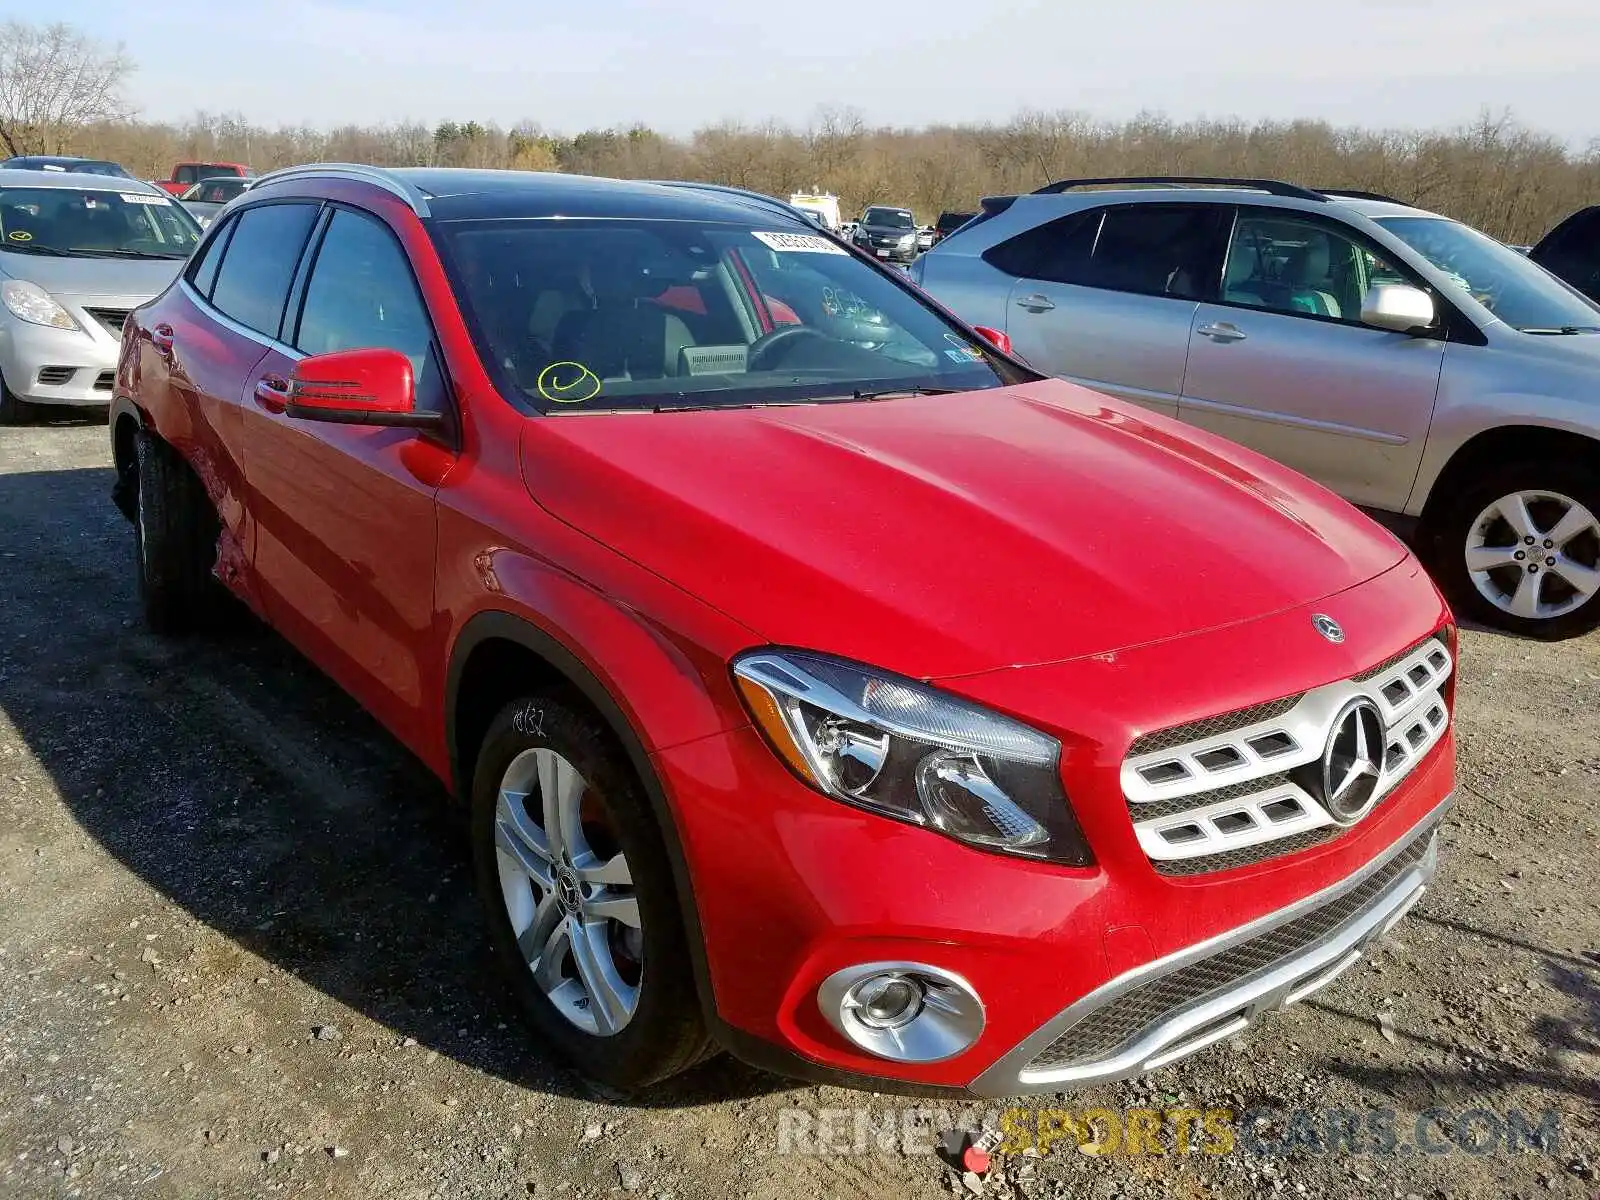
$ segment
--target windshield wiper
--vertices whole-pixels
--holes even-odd
[[[71,254],[95,257],[113,257],[147,259],[169,259],[186,258],[188,254],[174,254],[116,248],[75,248]]]
[[[22,244],[8,241],[0,245],[6,252],[35,254],[48,256],[67,257],[72,256],[72,252],[49,246],[28,244]]]
[[[1519,332],[1535,335],[1573,335],[1584,333],[1600,332],[1600,326],[1586,326],[1566,325],[1558,327],[1522,327]]]
[[[933,396],[953,394],[964,389],[937,387],[913,387],[909,388],[897,388],[874,391],[855,390],[849,398],[860,401],[865,401],[916,396]]]

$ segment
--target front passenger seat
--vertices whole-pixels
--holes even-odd
[[[1341,305],[1331,292],[1320,289],[1329,282],[1331,255],[1327,237],[1314,233],[1305,245],[1290,252],[1285,267],[1285,278],[1291,288],[1291,304],[1295,308],[1315,314],[1337,318],[1342,316]]]

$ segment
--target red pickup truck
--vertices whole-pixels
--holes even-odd
[[[223,162],[182,162],[175,165],[169,179],[152,181],[168,193],[179,196],[200,179],[217,177],[254,177],[257,173],[246,164]]]

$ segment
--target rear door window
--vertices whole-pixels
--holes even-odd
[[[1151,203],[1085,210],[1035,228],[989,250],[985,259],[1012,276],[1126,292],[1202,300],[1216,292],[1232,209],[1224,205],[1168,204]]]
[[[319,207],[304,203],[277,203],[248,209],[238,215],[212,291],[211,301],[223,314],[268,337],[278,338],[286,300],[302,252]]]

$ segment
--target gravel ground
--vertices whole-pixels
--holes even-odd
[[[1318,996],[1242,1039],[1131,1085],[1027,1105],[1030,1125],[1051,1105],[1256,1110],[1226,1154],[1198,1139],[1191,1153],[1084,1154],[1069,1139],[1043,1155],[1007,1154],[985,1179],[963,1178],[932,1153],[930,1136],[897,1136],[905,1101],[835,1089],[798,1087],[721,1059],[641,1105],[598,1094],[542,1059],[497,983],[475,908],[462,836],[436,784],[364,715],[268,634],[171,645],[136,623],[129,530],[107,500],[111,478],[103,424],[68,419],[0,433],[0,597],[8,634],[0,645],[0,1195],[114,1197],[320,1196],[802,1198],[831,1195],[1133,1197],[1600,1196],[1600,637],[1551,647],[1470,631],[1464,636],[1459,803],[1445,828],[1442,878],[1378,953]],[[1395,1153],[1350,1153],[1306,1136],[1330,1109],[1397,1114]],[[1446,1135],[1472,1109],[1487,1131],[1519,1109],[1534,1127],[1549,1112],[1542,1145],[1461,1147]]]

